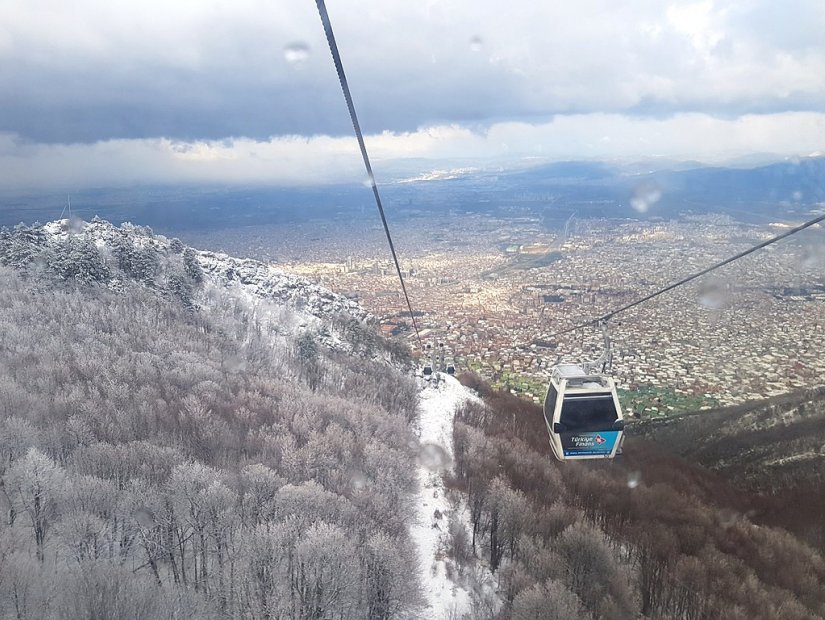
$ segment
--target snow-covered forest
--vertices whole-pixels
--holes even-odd
[[[242,294],[229,282],[203,276],[209,261],[173,241],[162,240],[135,226],[116,229],[98,222],[97,227],[61,236],[44,226],[3,232],[0,248],[0,400],[0,501],[5,515],[0,526],[0,616],[12,618],[395,618],[419,604],[418,584],[408,569],[415,561],[407,531],[416,442],[409,427],[417,404],[413,383],[383,359],[402,364],[403,351],[390,351],[359,321],[344,313],[315,316],[306,308]]]

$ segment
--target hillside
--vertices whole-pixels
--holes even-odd
[[[409,531],[417,443],[411,425],[416,415],[417,390],[413,382],[395,369],[409,363],[408,353],[388,346],[363,321],[369,317],[343,297],[259,264],[194,250],[140,227],[66,221],[3,231],[0,237],[0,502],[7,517],[0,524],[0,618],[391,618],[410,613],[420,605],[419,585],[407,571],[416,558]]]
[[[277,618],[281,619],[440,618],[503,620],[667,618],[825,618],[825,540],[820,514],[825,502],[821,481],[822,391],[636,427],[622,458],[610,463],[556,463],[551,456],[539,407],[493,391],[473,377],[423,385],[410,377],[410,352],[377,336],[359,306],[309,282],[257,262],[196,250],[138,226],[63,221],[0,232],[0,507],[0,618]]]
[[[751,492],[753,516],[764,523],[782,526],[825,553],[825,523],[821,517],[825,512],[825,388],[819,387],[732,407],[662,420],[638,423],[632,426],[631,433],[666,449],[671,453],[715,472],[741,489]]]
[[[500,618],[636,618],[825,618],[825,548],[815,540],[783,526],[766,508],[766,498],[735,481],[679,456],[664,442],[631,437],[626,443],[623,456],[611,462],[556,463],[551,455],[539,406],[493,391],[473,376],[461,378],[483,396],[483,405],[468,403],[457,413],[454,434],[456,474],[453,486],[467,494],[473,537],[453,546],[455,554],[479,559],[495,569],[504,603]]]
[[[644,421],[633,425],[631,433],[667,446],[670,451],[698,464],[721,473],[727,478],[755,490],[772,493],[805,483],[825,484],[825,388],[821,387],[734,407],[705,411],[690,415],[672,417],[664,420]]]

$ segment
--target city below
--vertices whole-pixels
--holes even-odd
[[[440,342],[458,371],[473,370],[497,386],[539,401],[543,398],[550,367],[560,361],[578,363],[598,359],[603,349],[601,331],[592,327],[554,338],[555,333],[608,312],[646,294],[782,232],[790,224],[777,222],[743,223],[721,214],[684,215],[672,220],[570,219],[551,231],[531,211],[514,207],[510,212],[418,214],[407,217],[393,228],[404,276],[423,341],[437,348]],[[825,372],[825,249],[821,228],[814,228],[619,315],[610,321],[614,374],[626,412],[638,416],[662,415],[744,402],[823,383]],[[384,334],[404,338],[420,353],[380,225],[365,217],[309,222],[285,230],[273,227],[230,231],[189,241],[243,252],[265,260],[276,259],[288,271],[302,274],[355,299],[376,317]]]

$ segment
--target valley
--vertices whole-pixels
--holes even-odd
[[[552,334],[608,311],[783,231],[784,223],[748,224],[720,214],[687,214],[671,220],[573,219],[566,232],[545,229],[529,212],[513,211],[508,217],[477,214],[418,216],[399,226],[396,235],[406,282],[424,339],[429,343],[444,343],[459,368],[474,370],[499,387],[536,400],[543,398],[548,369],[559,360],[578,362],[599,357],[602,336],[595,328],[553,339]],[[821,228],[816,228],[616,318],[611,324],[615,372],[630,411],[639,416],[656,416],[759,399],[818,384],[825,375],[825,279],[825,253]],[[299,225],[279,233],[240,230],[198,237],[201,242],[246,251],[258,257],[280,252],[298,256],[284,263],[284,268],[307,276],[355,300],[377,317],[383,332],[417,344],[379,228],[367,217],[348,223]],[[514,269],[555,246],[553,261]]]

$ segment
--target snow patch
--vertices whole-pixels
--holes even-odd
[[[469,528],[469,512],[449,500],[442,475],[452,472],[453,446],[452,433],[455,412],[464,402],[478,398],[472,391],[464,387],[454,377],[436,372],[433,379],[426,382],[420,395],[418,425],[417,429],[421,451],[417,470],[418,490],[415,500],[414,520],[410,533],[419,555],[419,575],[427,608],[421,617],[437,619],[472,617],[474,606],[480,595],[479,584],[487,594],[495,589],[483,586],[494,581],[485,568],[477,566],[471,579],[459,579],[452,561],[445,554],[450,518],[454,513],[463,527]]]
[[[285,273],[273,267],[254,260],[234,258],[225,254],[207,251],[197,251],[198,261],[204,273],[227,286],[235,284],[241,285],[250,293],[260,298],[288,304],[317,317],[324,318],[337,313],[345,313],[360,321],[367,322],[373,317],[361,308],[357,303],[299,276]]]
[[[252,311],[255,318],[279,325],[278,332],[298,334],[308,330],[317,331],[320,344],[330,349],[348,352],[355,350],[346,333],[338,333],[331,319],[336,316],[347,316],[360,323],[370,323],[374,318],[354,301],[299,276],[286,273],[270,265],[253,260],[236,258],[219,252],[193,250],[204,275],[204,288],[196,295],[202,300],[208,297],[210,287],[222,289]],[[92,242],[100,250],[112,248],[126,240],[136,248],[154,248],[160,257],[170,254],[172,242],[165,236],[154,234],[150,229],[125,223],[119,227],[97,217],[90,222],[65,218],[41,226],[49,244],[63,243],[70,235],[81,235]],[[390,361],[389,356],[382,351],[377,351],[372,359]],[[123,284],[113,278],[109,285],[114,290],[118,290]]]

